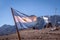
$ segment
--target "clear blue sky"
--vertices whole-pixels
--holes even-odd
[[[24,13],[28,15],[34,15],[38,16],[49,15],[54,15],[55,14],[54,11],[55,13],[55,8],[59,9],[57,10],[57,14],[59,14],[60,16],[60,0],[0,0],[0,26],[4,25],[5,24],[14,25],[13,17],[12,16],[10,7],[11,8],[12,7],[17,10],[19,10],[19,11]]]

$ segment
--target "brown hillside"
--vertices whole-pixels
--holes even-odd
[[[44,28],[46,29],[38,30],[31,30],[33,29],[29,30],[24,30],[20,31],[21,36],[21,40],[60,40],[60,27],[59,30],[55,30],[51,31],[51,28]],[[7,35],[3,36],[0,36],[0,40],[18,40],[17,34],[16,33],[14,34]]]

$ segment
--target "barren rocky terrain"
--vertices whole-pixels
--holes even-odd
[[[21,40],[60,40],[60,29],[52,31],[50,30],[53,28],[44,28],[46,29],[38,30],[34,30],[30,29],[32,30],[28,29],[30,30],[24,30],[18,32],[20,32]],[[8,35],[0,36],[0,40],[18,40],[18,38],[17,33]]]

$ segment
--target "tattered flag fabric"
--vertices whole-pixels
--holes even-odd
[[[36,23],[37,19],[37,17],[33,15],[29,16],[16,10],[14,9],[12,9],[14,14],[14,16],[18,29],[21,29],[33,27]]]

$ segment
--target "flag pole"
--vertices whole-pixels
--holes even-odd
[[[21,40],[21,39],[18,29],[14,16],[14,13],[12,7],[11,9],[12,14],[15,24],[16,30],[18,35],[18,39]]]

